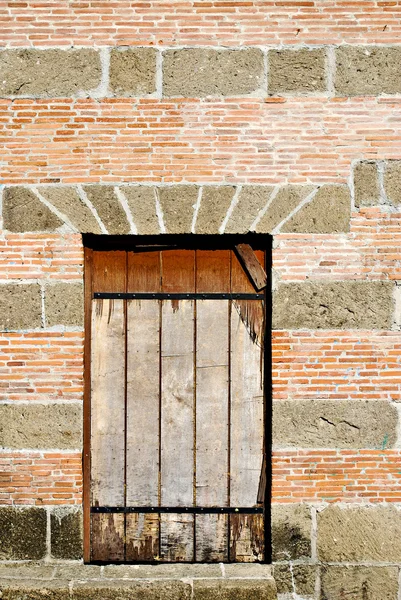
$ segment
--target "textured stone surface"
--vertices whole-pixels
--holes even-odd
[[[160,228],[156,211],[156,201],[154,188],[149,186],[125,186],[121,189],[126,199],[132,215],[134,223],[137,229],[138,234],[148,234],[148,235],[160,233]]]
[[[314,187],[309,185],[288,185],[282,187],[272,201],[264,215],[259,222],[256,228],[256,232],[267,233],[271,233],[275,227],[281,223],[300,203],[304,199],[313,191]]]
[[[302,208],[281,228],[281,232],[298,233],[333,233],[348,232],[350,226],[351,204],[351,199],[348,186],[342,185],[324,185],[318,191],[312,200]]]
[[[82,532],[82,513],[79,507],[58,507],[53,509],[51,516],[51,554],[53,558],[60,559],[65,559],[78,560],[82,558],[83,549]]]
[[[114,583],[109,581],[92,583],[78,583],[74,584],[71,600],[99,600],[100,597],[103,600],[130,600],[134,598],[138,600],[189,600],[191,597],[191,586],[189,582],[176,580],[177,581],[140,581],[127,583],[119,582]]]
[[[378,175],[377,163],[372,161],[364,161],[357,164],[354,169],[354,182],[355,204],[356,207],[367,206],[372,206],[380,204],[380,193]]]
[[[41,327],[42,321],[41,290],[39,285],[35,284],[20,285],[16,284],[2,284],[0,287],[0,330],[11,330],[28,329]]]
[[[88,233],[100,234],[101,230],[98,223],[90,209],[82,202],[76,189],[71,186],[60,186],[47,186],[39,187],[38,190],[42,196],[64,215],[66,216],[79,232]]]
[[[0,52],[0,96],[33,96],[46,97],[69,96],[90,91],[98,86],[101,80],[101,69],[99,52],[87,48],[85,49],[70,49],[66,50],[54,49],[39,50],[35,49],[22,49],[4,50]]]
[[[57,449],[74,449],[82,447],[82,407],[78,404],[0,404],[0,446],[11,448],[44,449],[48,448]]]
[[[398,207],[401,205],[401,161],[388,161],[386,164],[384,174],[384,187],[386,196],[388,201],[394,205]]]
[[[239,95],[252,93],[262,86],[264,82],[263,54],[259,49],[219,50],[200,48],[168,50],[164,53],[163,64],[163,95],[169,97],[173,96],[200,97],[211,95]]]
[[[277,596],[276,587],[273,578],[269,579],[261,580],[237,579],[239,580],[195,580],[193,586],[194,592],[193,599],[198,600],[276,600]]]
[[[273,409],[273,442],[275,447],[328,448],[368,448],[393,447],[397,439],[398,413],[396,408],[385,400],[314,400],[279,400],[274,402]]]
[[[225,233],[245,233],[249,231],[251,226],[259,213],[263,209],[270,197],[273,190],[273,186],[263,185],[244,185],[239,194],[238,201],[233,210],[228,221],[225,229]]]
[[[157,192],[162,210],[164,223],[167,233],[190,233],[194,211],[198,196],[198,186],[192,185],[175,185],[177,186],[162,187],[158,188]]]
[[[159,564],[155,565],[106,565],[104,568],[104,577],[112,579],[160,579],[179,578],[208,577],[217,577],[221,576],[221,567],[217,564]]]
[[[203,234],[217,234],[230,206],[233,197],[235,192],[235,188],[231,186],[204,186],[202,192],[202,196],[195,227],[195,232]]]
[[[272,559],[276,561],[281,561],[298,559],[304,557],[310,558],[311,554],[311,517],[309,508],[301,504],[273,504],[271,516],[272,524],[271,528],[272,550]]]
[[[46,526],[47,520],[46,511],[41,508],[32,507],[25,509],[4,506],[0,508],[0,560],[38,560],[44,558],[46,551]]]
[[[25,581],[17,583],[15,580],[5,580],[0,582],[0,592],[2,600],[72,600],[67,581],[51,582]]]
[[[110,62],[110,89],[118,96],[139,96],[153,93],[156,89],[156,61],[157,51],[153,48],[115,48],[111,51]]]
[[[398,586],[398,571],[397,567],[383,567],[345,566],[341,567],[333,566],[324,566],[322,569],[321,578],[322,600],[338,600],[344,598],[352,600],[394,600],[397,598]]]
[[[270,94],[289,93],[305,93],[322,92],[326,90],[325,55],[325,49],[316,49],[310,50],[305,48],[295,50],[291,49],[275,50],[268,51],[268,90]]]
[[[391,282],[381,281],[363,282],[359,281],[329,282],[312,282],[280,284],[273,296],[273,329],[280,329],[374,329],[387,329],[391,327],[393,310],[393,286]]]
[[[401,48],[397,47],[363,46],[351,46],[346,45],[336,48],[336,55],[335,93],[338,95],[349,96],[367,95],[396,94],[401,92],[401,71],[399,67],[401,60]]]
[[[317,543],[319,559],[323,561],[344,562],[374,561],[401,562],[401,513],[393,505],[377,504],[372,506],[350,507],[341,507],[334,505],[329,506],[318,514],[318,538]]]
[[[291,571],[290,566],[287,562],[286,564],[278,564],[274,565],[274,577],[276,584],[278,594],[296,594],[303,599],[306,598],[314,598],[315,587],[317,571],[316,566],[300,564],[291,565]]]
[[[126,234],[130,233],[130,227],[124,210],[115,194],[113,186],[101,185],[84,186],[85,193],[93,205],[106,228],[109,234]]]
[[[14,232],[37,231],[54,231],[64,223],[48,208],[44,205],[34,193],[25,187],[16,186],[5,188],[3,195],[3,209],[4,229]]]
[[[83,326],[83,285],[80,283],[60,283],[46,286],[45,291],[45,304],[46,326],[50,327],[55,325],[74,326]]]

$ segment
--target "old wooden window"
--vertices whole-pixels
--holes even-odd
[[[85,466],[85,558],[90,561],[113,562],[235,561],[240,562],[263,561],[265,556],[266,427],[266,407],[264,389],[264,348],[266,299],[263,284],[252,283],[252,260],[265,267],[266,251],[260,243],[242,247],[246,254],[241,258],[241,246],[233,242],[200,249],[178,239],[177,244],[166,247],[143,244],[120,250],[85,249],[86,328]]]

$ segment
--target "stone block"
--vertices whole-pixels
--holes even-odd
[[[335,94],[341,96],[361,96],[365,95],[376,96],[382,94],[397,94],[401,92],[401,71],[399,67],[401,60],[401,48],[396,46],[391,47],[379,46],[359,46],[343,45],[336,48]]]
[[[231,204],[235,191],[234,186],[204,186],[202,192],[202,196],[195,227],[196,234],[217,234]]]
[[[103,600],[136,600],[190,600],[192,596],[192,590],[189,582],[180,580],[160,580],[156,581],[130,581],[130,583],[105,581],[103,582],[74,583],[70,600]]]
[[[145,579],[180,579],[184,578],[188,579],[197,578],[217,577],[221,576],[221,567],[217,564],[178,564],[132,565],[105,565],[103,575],[106,579],[122,579],[126,580]]]
[[[278,594],[288,594],[290,598],[314,599],[315,595],[315,587],[317,574],[317,570],[316,566],[303,564],[278,563],[274,565],[274,571],[273,575],[276,583]]]
[[[328,562],[360,562],[364,561],[387,562],[401,562],[401,512],[391,505],[381,504],[376,504],[369,506],[343,507],[331,505],[318,513],[318,533],[317,546],[319,559]]]
[[[78,449],[82,447],[82,407],[78,404],[67,403],[63,404],[0,404],[0,445],[6,448],[25,449]]]
[[[273,296],[273,329],[389,329],[392,323],[393,315],[393,283],[386,281],[350,281],[288,283],[279,285]]]
[[[281,233],[340,233],[349,231],[351,211],[351,198],[348,186],[342,185],[323,185],[318,191],[312,200],[297,212],[281,229]]]
[[[244,185],[240,191],[237,204],[235,205],[225,228],[225,233],[245,233],[249,231],[251,226],[261,210],[265,207],[273,191],[273,186],[265,185]]]
[[[303,48],[301,49],[294,49],[272,50],[268,51],[268,88],[269,94],[293,93],[302,94],[321,92],[325,91],[327,86],[326,81],[326,54],[324,49],[311,49]]]
[[[193,584],[193,600],[277,600],[277,595],[276,586],[273,578],[267,579],[254,579],[206,580],[195,580]]]
[[[398,567],[356,566],[323,566],[321,574],[321,596],[322,600],[338,600],[344,598],[352,600],[394,600],[397,598],[398,586]]]
[[[84,304],[83,293],[83,285],[80,283],[59,283],[46,286],[45,291],[45,306],[46,326],[51,327],[57,325],[83,327]]]
[[[257,91],[264,83],[264,73],[263,54],[261,50],[253,48],[230,50],[219,50],[203,48],[168,50],[164,52],[163,67],[163,96],[167,97],[182,96],[186,97],[225,96],[247,95]]]
[[[44,558],[46,553],[46,536],[47,518],[46,511],[42,508],[33,507],[21,509],[3,505],[0,509],[0,560],[39,560]]]
[[[401,161],[388,161],[385,166],[384,177],[384,186],[385,192],[388,202],[392,204],[397,207],[400,207],[401,203]]]
[[[82,513],[80,507],[58,507],[53,509],[51,516],[51,554],[53,558],[68,560],[78,560],[82,558],[83,550],[82,523]]]
[[[380,204],[380,192],[378,174],[377,163],[373,161],[364,161],[357,164],[354,169],[354,183],[355,205],[358,208],[364,206],[372,206]]]
[[[148,186],[123,186],[122,190],[132,215],[135,226],[139,235],[151,235],[160,233],[160,227],[156,211],[156,199],[154,187]]]
[[[139,48],[125,47],[123,48],[115,48],[111,51],[110,62],[110,88],[117,97],[140,96],[151,94],[156,91],[156,64],[157,50],[154,48]]]
[[[156,192],[158,195],[163,216],[163,220],[167,233],[191,233],[192,222],[195,207],[197,202],[199,190],[198,186],[194,185],[175,185],[173,186],[163,187],[157,188]]]
[[[39,187],[38,190],[43,197],[47,200],[76,227],[80,233],[89,233],[100,234],[101,230],[99,225],[92,212],[81,199],[76,189],[71,186],[58,186],[47,186]]]
[[[65,581],[53,582],[55,581],[29,581],[17,582],[14,580],[4,580],[0,582],[0,592],[2,600],[71,600],[69,588],[69,582]]]
[[[35,562],[35,561],[16,563],[12,561],[0,563],[0,581],[6,579],[29,580],[33,579],[42,580],[49,580],[53,579],[54,571],[54,565],[46,564],[40,561]]]
[[[277,561],[281,561],[292,560],[311,557],[311,516],[309,508],[305,505],[299,504],[273,504],[271,511],[271,530],[272,552],[272,560]]]
[[[299,447],[304,448],[329,448],[376,449],[385,446],[390,448],[394,447],[397,439],[398,411],[393,405],[385,400],[338,400],[315,399],[311,400],[278,400],[273,403],[273,443],[275,448]]]
[[[309,185],[286,185],[281,188],[271,202],[267,210],[256,227],[256,232],[265,233],[270,233],[313,191],[314,187]]]
[[[83,188],[88,198],[96,210],[108,233],[113,235],[130,234],[130,226],[126,214],[115,193],[113,186],[103,185],[88,185]]]
[[[84,95],[99,85],[101,80],[101,66],[99,53],[93,49],[50,49],[40,50],[29,48],[4,50],[0,52],[0,97],[15,96],[54,97],[78,95]]]
[[[54,231],[59,227],[63,225],[62,221],[40,201],[36,194],[24,187],[20,186],[14,186],[10,187],[6,187],[3,194],[3,211],[4,229],[13,232],[42,231]]]
[[[32,329],[41,327],[42,322],[41,290],[39,284],[0,284],[0,330],[17,330]]]

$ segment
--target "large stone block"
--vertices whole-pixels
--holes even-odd
[[[70,600],[112,600],[146,600],[189,600],[193,597],[191,585],[189,581],[182,580],[132,581],[128,582],[123,582],[99,581],[95,584],[92,582],[76,582],[74,584]]]
[[[43,197],[47,200],[76,227],[79,232],[84,233],[89,233],[100,234],[101,230],[99,225],[91,210],[88,207],[81,199],[76,189],[71,186],[58,186],[47,186],[39,187],[38,190]]]
[[[314,187],[309,185],[286,185],[281,188],[272,200],[263,216],[256,227],[256,232],[265,233],[270,233],[310,194],[314,189]]]
[[[111,51],[110,62],[110,87],[114,94],[120,96],[141,96],[150,94],[156,91],[156,62],[157,50],[153,48],[115,48]]]
[[[264,76],[263,53],[258,49],[219,50],[202,48],[168,50],[164,53],[163,66],[163,95],[169,97],[175,96],[194,97],[214,96],[243,95],[257,91],[264,83]]]
[[[384,187],[386,196],[388,201],[395,206],[398,207],[401,205],[401,161],[388,161],[385,166],[384,177]]]
[[[284,561],[311,557],[311,517],[309,508],[305,505],[299,504],[272,504],[271,521],[272,559],[275,561]]]
[[[304,48],[298,49],[269,50],[268,54],[268,90],[270,94],[291,93],[295,93],[300,94],[322,92],[326,90],[326,58],[324,49],[311,49]]]
[[[389,329],[392,323],[393,313],[393,283],[385,281],[374,281],[368,282],[351,280],[340,282],[311,282],[280,284],[273,296],[273,329]]]
[[[302,208],[281,228],[281,232],[286,233],[333,233],[348,232],[350,227],[351,205],[351,198],[348,186],[342,185],[324,185],[318,191],[312,200]]]
[[[101,66],[99,53],[95,50],[87,48],[85,49],[70,49],[66,50],[56,49],[39,50],[35,49],[20,49],[4,50],[0,52],[0,97],[16,96],[52,97],[85,94],[99,85],[101,80]]]
[[[0,330],[20,330],[37,328],[41,327],[42,322],[41,290],[39,284],[20,284],[2,284],[0,287]]]
[[[394,600],[397,598],[398,586],[398,567],[352,566],[323,566],[321,574],[321,596],[322,600],[338,600],[344,598],[351,600]]]
[[[33,507],[21,509],[6,506],[0,507],[0,560],[38,560],[43,559],[46,553],[46,537],[47,517],[45,509]]]
[[[6,187],[3,194],[3,211],[4,229],[14,232],[41,231],[54,231],[64,224],[53,212],[40,201],[36,194],[24,187],[18,186]]]
[[[401,62],[401,48],[396,46],[391,47],[379,46],[356,46],[347,45],[336,48],[336,55],[335,94],[343,96],[377,95],[384,94],[396,94],[401,92],[401,71],[399,67]]]
[[[0,445],[6,448],[25,449],[78,449],[82,447],[82,407],[77,404],[19,404],[0,404]]]
[[[45,291],[45,312],[46,326],[51,327],[56,325],[73,326],[82,327],[84,310],[83,287],[82,283],[59,283],[46,286]]]
[[[372,506],[348,507],[343,507],[332,505],[318,513],[318,535],[317,546],[319,559],[328,562],[360,562],[364,561],[389,562],[401,562],[401,513],[394,506],[383,504],[377,504]]]
[[[69,588],[69,582],[65,581],[52,582],[34,581],[35,580],[21,582],[16,580],[0,580],[0,592],[2,600],[73,600]]]
[[[160,233],[160,227],[156,211],[156,204],[155,189],[150,186],[124,186],[122,190],[132,215],[133,221],[137,229],[138,235],[150,235]]]
[[[58,507],[53,509],[51,516],[51,556],[57,559],[65,559],[78,560],[82,558],[83,549],[82,528],[82,510],[78,507]]]
[[[158,188],[157,191],[163,216],[164,224],[168,233],[190,233],[192,224],[193,216],[198,197],[199,189],[197,185],[173,185],[175,186],[162,187]]]
[[[287,594],[289,598],[301,598],[304,600],[308,598],[314,599],[315,595],[315,589],[317,573],[316,566],[301,564],[278,563],[274,565],[274,579],[276,583],[278,594]]]
[[[117,235],[130,233],[130,226],[126,214],[115,193],[113,186],[103,185],[89,185],[84,187],[84,191],[96,210],[108,233]]]
[[[202,196],[195,227],[195,232],[201,234],[217,234],[231,204],[235,191],[234,186],[204,186],[202,192]]]
[[[275,448],[295,447],[308,448],[381,448],[385,440],[386,447],[393,447],[397,439],[398,413],[396,408],[385,400],[278,400],[273,403],[273,443]]]
[[[372,206],[380,204],[380,193],[378,173],[377,163],[373,161],[362,161],[355,166],[354,171],[354,182],[355,204],[356,207],[367,206]]]
[[[257,579],[251,579],[209,580],[205,579],[201,580],[194,580],[193,587],[193,600],[277,600],[277,595],[276,586],[273,578],[263,580]]]
[[[225,229],[225,233],[245,233],[249,231],[251,226],[260,212],[266,205],[273,191],[273,186],[265,185],[244,185],[239,194],[238,201],[233,210],[228,221]]]

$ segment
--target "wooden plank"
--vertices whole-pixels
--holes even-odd
[[[259,261],[253,250],[249,244],[240,244],[234,247],[237,254],[251,282],[257,291],[259,291],[265,288],[267,284],[267,276],[265,271]]]
[[[160,252],[128,252],[127,292],[159,292],[161,288],[161,273]]]
[[[196,516],[195,524],[196,532],[196,561],[203,562],[226,562],[228,559],[228,515],[224,514],[200,514]]]
[[[84,252],[84,324],[85,331],[84,342],[84,391],[83,414],[83,557],[85,562],[89,562],[91,557],[91,515],[90,511],[91,497],[90,491],[91,477],[90,454],[90,442],[91,428],[90,424],[91,416],[91,372],[90,368],[91,358],[91,317],[92,295],[92,259],[93,253],[91,249],[85,247]]]
[[[214,292],[219,293],[230,292],[230,250],[196,250],[196,292],[200,293],[205,292],[212,293]]]
[[[127,255],[125,251],[111,251],[107,252],[101,251],[93,251],[93,292],[126,292],[126,271]]]
[[[229,514],[230,524],[230,560],[234,562],[255,562],[264,560],[264,519],[263,515],[257,514],[252,515],[240,514]]]
[[[250,280],[239,260],[235,252],[233,250],[231,253],[231,293],[255,293],[255,289]],[[257,250],[256,249],[255,254],[261,266],[264,266],[265,259],[265,255],[263,251]]]
[[[91,515],[92,533],[92,540],[91,559],[94,561],[108,562],[113,561],[120,562],[124,561],[125,556],[124,547],[124,514],[114,514],[100,513]]]
[[[155,514],[130,513],[126,515],[126,561],[138,562],[152,562],[159,559],[159,515]]]
[[[167,250],[161,252],[162,272],[162,291],[174,293],[189,293],[195,291],[195,250]]]
[[[181,301],[162,301],[161,365],[161,505],[172,506],[192,506],[194,498],[193,489],[194,465],[194,301],[185,300]],[[179,560],[184,550],[188,561],[193,559],[193,515],[183,515],[165,514],[161,520],[161,554],[167,560]]]

